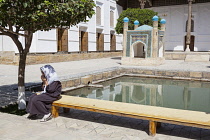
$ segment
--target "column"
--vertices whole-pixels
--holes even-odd
[[[152,18],[153,22],[153,38],[152,53],[152,57],[155,58],[158,56],[158,18],[159,20],[158,16],[155,16]]]
[[[139,23],[139,21],[137,20],[135,21],[134,22],[134,31],[137,27],[138,29]]]
[[[187,29],[187,33],[186,37],[187,35],[186,40],[186,48],[185,52],[190,52],[190,48],[189,47],[191,40],[191,23],[192,9],[192,1],[194,0],[188,0],[188,20]]]
[[[163,54],[163,58],[165,55],[165,31],[166,27],[165,23],[166,25],[166,21],[167,20],[163,19],[160,21],[161,25],[161,31],[164,31],[164,36],[162,37],[163,49],[162,47]]]
[[[126,16],[123,20],[124,22],[123,35],[123,57],[126,57],[126,50],[127,36],[128,24],[129,20]]]

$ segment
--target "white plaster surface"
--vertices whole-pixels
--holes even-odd
[[[188,5],[172,5],[174,6],[155,7],[151,8],[155,11],[158,12],[158,16],[159,16],[164,19],[166,19],[166,27],[165,50],[168,50],[183,51],[184,47],[184,37],[186,34],[186,23],[188,16]],[[210,11],[209,6],[210,8],[210,2],[206,2],[208,3],[201,3],[193,4],[192,7],[192,12],[194,23],[194,32],[190,33],[195,36],[195,40],[194,45],[195,48],[194,51],[209,51],[210,49],[210,39],[209,41],[208,37],[210,34],[210,27],[209,25],[210,21],[209,17]]]

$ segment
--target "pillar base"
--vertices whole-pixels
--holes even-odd
[[[190,49],[188,44],[185,51],[186,52],[190,52]]]
[[[152,58],[140,58],[126,57],[122,57],[121,62],[122,65],[126,65],[141,66],[155,66],[159,65],[164,64],[165,60],[166,59],[162,57]]]

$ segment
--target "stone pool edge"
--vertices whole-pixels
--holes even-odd
[[[63,91],[64,91],[77,87],[83,87],[89,83],[97,84],[97,83],[101,82],[115,78],[122,76],[136,76],[140,77],[159,78],[168,79],[179,80],[198,81],[206,82],[210,82],[210,72],[205,72],[207,71],[202,72],[192,71],[188,71],[160,70],[154,70],[144,69],[134,68],[116,67],[112,67],[114,68],[110,68],[92,72],[80,74],[81,75],[75,75],[70,77],[60,78],[62,79],[61,81],[63,89]]]

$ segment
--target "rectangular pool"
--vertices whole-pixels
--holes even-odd
[[[104,86],[102,88],[86,87],[81,88],[65,92],[65,95],[76,96],[80,97],[112,101],[129,103],[153,106],[158,106],[162,107],[180,109],[198,111],[210,113],[210,82],[191,81],[164,79],[145,78],[135,77],[124,76],[117,78],[99,83],[99,84]]]

